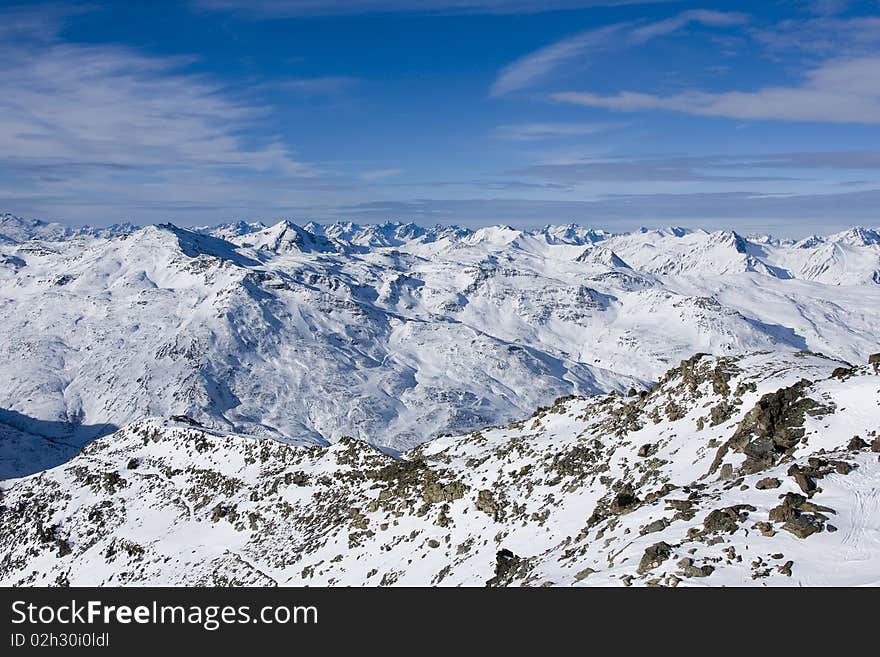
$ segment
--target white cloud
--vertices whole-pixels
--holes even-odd
[[[655,22],[645,26],[633,29],[628,38],[629,42],[633,44],[643,43],[655,38],[671,34],[694,23],[712,27],[723,27],[741,25],[747,22],[748,17],[741,13],[706,10],[689,10],[681,13],[668,19]]]
[[[598,52],[612,45],[630,24],[620,23],[581,33],[556,42],[518,59],[503,69],[490,87],[490,96],[497,97],[531,86],[565,63],[588,52]]]
[[[785,120],[842,123],[880,123],[880,57],[864,57],[851,59],[829,61],[810,71],[800,85],[767,87],[753,91],[735,91],[716,93],[693,91],[667,96],[625,91],[614,95],[602,95],[579,92],[564,92],[551,94],[553,100],[577,105],[625,111],[668,110],[696,115],[758,120]]]
[[[295,160],[279,142],[249,145],[243,134],[252,122],[264,116],[268,110],[239,100],[206,78],[186,72],[186,59],[148,57],[121,47],[53,42],[32,47],[0,45],[0,56],[5,60],[0,75],[0,153],[4,159],[49,162],[57,165],[86,161],[130,167],[155,165],[213,167],[238,167],[260,171],[273,170],[286,175],[304,175],[308,168]]]
[[[192,58],[151,56],[117,45],[68,43],[57,36],[64,25],[64,14],[20,10],[13,14],[0,13],[0,25],[15,27],[0,34],[0,164],[0,202],[15,210],[58,213],[60,218],[85,216],[90,222],[106,212],[128,211],[141,207],[183,207],[193,203],[212,209],[235,203],[261,203],[269,188],[276,188],[277,199],[292,198],[296,185],[321,186],[327,174],[311,164],[299,161],[280,137],[267,136],[265,127],[272,119],[272,109],[210,78],[192,72]]]
[[[741,13],[700,10],[685,11],[666,20],[640,25],[630,22],[618,23],[580,33],[553,43],[516,60],[503,69],[490,87],[490,96],[497,97],[537,84],[562,66],[586,55],[636,46],[656,38],[668,35],[693,24],[715,27],[744,24],[749,18]]]
[[[873,16],[840,17],[830,16],[822,16],[806,19],[789,19],[768,27],[759,27],[750,31],[750,35],[770,56],[782,56],[794,53],[811,53],[826,56],[858,56],[876,52],[880,45],[880,17]]]

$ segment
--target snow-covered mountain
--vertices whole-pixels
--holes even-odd
[[[57,223],[45,222],[41,220],[23,218],[4,212],[0,217],[0,244],[7,244],[34,239],[47,239],[51,240],[64,239],[70,235],[72,231],[67,227]]]
[[[191,231],[171,225],[74,230],[3,216],[0,266],[0,478],[28,474],[65,461],[90,440],[148,416],[189,416],[213,431],[272,438],[294,444],[327,445],[347,435],[392,450],[405,450],[440,434],[460,433],[524,416],[560,396],[644,388],[675,363],[698,351],[716,354],[810,350],[855,363],[880,350],[880,247],[876,231],[858,229],[798,243],[678,228],[615,234],[570,225],[525,232],[503,225],[475,230],[393,223],[373,226],[246,222]]]
[[[91,443],[68,464],[0,486],[0,585],[509,585],[556,586],[880,585],[880,354],[857,366],[806,352],[773,351],[745,356],[697,356],[684,360],[648,389],[585,398],[563,397],[514,424],[435,439],[395,459],[362,441],[346,438],[330,446],[299,447],[196,427],[191,419],[145,419]]]

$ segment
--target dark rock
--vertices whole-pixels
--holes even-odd
[[[638,573],[643,574],[655,568],[664,562],[671,556],[672,548],[669,544],[661,541],[647,548],[646,549],[638,567]]]
[[[683,574],[688,577],[706,577],[710,575],[714,572],[715,568],[708,564],[698,567],[694,565],[694,560],[688,556],[679,561],[677,565],[680,567]]]
[[[644,535],[664,530],[669,524],[669,521],[664,518],[662,518],[645,525],[640,531],[640,535]]]
[[[495,576],[487,581],[486,585],[490,587],[505,586],[509,584],[516,578],[524,576],[528,573],[529,569],[527,561],[521,558],[508,549],[501,549],[496,553],[495,570]]]
[[[816,485],[812,478],[808,474],[809,470],[803,469],[796,465],[793,465],[788,471],[788,475],[793,477],[798,485],[804,493],[810,494],[816,489]]]
[[[481,511],[493,517],[494,519],[499,520],[501,516],[501,507],[495,500],[490,490],[480,490],[476,502],[476,508]]]
[[[771,524],[767,522],[758,522],[752,527],[757,531],[759,531],[762,535],[767,537],[771,537],[775,536],[776,532]]]
[[[203,427],[202,423],[186,415],[171,415],[170,418],[173,421],[190,425],[190,426]]]
[[[855,451],[869,447],[868,443],[858,436],[854,436],[849,442],[846,448],[851,451]]]
[[[871,451],[876,453],[880,451],[880,437],[877,437],[872,441],[871,446]]]
[[[776,478],[771,477],[767,477],[760,480],[755,484],[755,488],[759,490],[773,489],[778,488],[781,484],[780,480]]]
[[[736,506],[711,511],[705,518],[703,522],[705,531],[709,533],[719,533],[721,532],[732,533],[738,530],[738,523],[744,519],[740,514],[742,510],[747,510],[754,511],[756,508],[746,505],[740,505]]]
[[[727,452],[731,450],[746,454],[746,460],[742,466],[742,472],[749,474],[759,472],[775,464],[781,458],[792,451],[804,435],[804,418],[807,413],[816,414],[826,409],[805,395],[805,390],[813,384],[805,379],[794,385],[763,396],[738,425],[734,434],[725,444],[720,447],[709,472],[714,472],[720,467]]]
[[[585,579],[590,575],[596,572],[593,568],[587,567],[575,574],[575,581],[581,581]]]
[[[798,517],[799,514],[798,510],[784,504],[783,504],[770,509],[768,516],[768,519],[772,522],[778,522],[782,523],[790,521]]]
[[[615,514],[622,514],[627,513],[633,510],[640,504],[640,500],[635,495],[631,486],[628,484],[624,485],[611,502],[610,507],[611,512]]]
[[[783,565],[777,567],[778,572],[791,578],[792,572],[792,567],[794,564],[794,562],[790,560]]]
[[[874,353],[869,356],[868,360],[868,364],[873,366],[875,372],[880,372],[880,353]]]
[[[821,531],[821,526],[812,516],[802,515],[785,523],[782,528],[799,538],[804,539],[813,534]]]

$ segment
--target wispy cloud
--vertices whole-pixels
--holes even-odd
[[[346,93],[359,82],[357,78],[345,76],[323,76],[325,77],[302,78],[287,79],[273,82],[271,87],[298,94],[312,96],[338,97]]]
[[[372,182],[382,180],[399,175],[404,170],[397,168],[387,168],[383,169],[375,169],[362,172],[359,176],[363,181]]]
[[[757,26],[748,33],[765,53],[772,57],[782,58],[796,52],[824,56],[859,56],[876,52],[880,46],[880,17],[872,16],[838,17],[840,16],[824,16],[784,20],[771,26]]]
[[[300,161],[281,139],[255,130],[271,119],[271,109],[213,79],[192,72],[193,58],[149,56],[133,49],[107,44],[70,43],[58,37],[65,15],[21,10],[11,14],[0,14],[0,25],[17,27],[9,38],[0,39],[0,147],[0,199],[13,200],[26,197],[58,205],[115,203],[131,207],[156,200],[157,194],[167,203],[175,192],[188,201],[218,202],[233,183],[238,185],[255,178],[274,181],[311,179],[320,174],[314,165]]]
[[[666,36],[693,24],[716,27],[744,24],[749,18],[742,13],[701,10],[690,10],[661,21],[647,24],[628,22],[618,23],[579,33],[551,44],[515,60],[501,71],[490,87],[490,97],[499,97],[538,84],[564,65],[587,55],[637,46],[659,37]]]
[[[880,151],[826,151],[729,155],[683,156],[628,158],[562,158],[538,163],[508,172],[511,175],[559,181],[564,180],[575,182],[689,182],[744,183],[798,180],[809,172],[821,171],[856,172],[880,172]]]
[[[506,14],[531,14],[553,11],[641,4],[653,4],[674,3],[682,0],[332,0],[192,0],[192,4],[198,9],[217,11],[232,11],[258,18],[283,16],[292,17],[329,16],[351,14],[386,13]]]
[[[489,92],[491,97],[499,97],[532,85],[544,78],[563,64],[588,52],[596,52],[613,47],[630,24],[620,23],[581,33],[554,43],[531,53],[514,61],[503,69],[492,84]]]
[[[561,92],[552,94],[551,98],[562,103],[624,111],[666,110],[696,115],[758,120],[783,120],[873,124],[880,123],[880,57],[865,57],[827,62],[809,71],[801,83],[796,85],[766,87],[753,91],[735,91],[715,93],[692,91],[668,96],[626,91],[611,95],[602,95],[585,92]]]
[[[439,199],[423,198],[400,201],[379,201],[360,203],[338,208],[339,213],[356,221],[384,221],[390,218],[420,222],[480,226],[492,223],[502,223],[522,227],[535,227],[553,223],[573,222],[610,229],[629,230],[642,226],[682,225],[709,228],[732,228],[745,233],[754,230],[773,233],[783,237],[802,237],[811,233],[827,233],[831,227],[843,228],[859,223],[876,224],[876,208],[880,200],[880,189],[866,191],[826,194],[769,195],[750,192],[669,194],[663,193],[631,194],[601,197],[593,200],[553,200],[494,198]]]
[[[273,170],[285,175],[307,175],[309,167],[295,160],[280,142],[249,143],[245,133],[252,122],[263,119],[270,110],[237,97],[219,83],[187,71],[191,60],[183,57],[150,57],[120,46],[67,43],[47,33],[26,43],[0,42],[0,55],[5,63],[0,72],[0,155],[8,161],[50,163],[58,166],[86,161],[132,167],[152,165],[214,167],[238,167],[262,171]]]
[[[659,21],[633,29],[627,39],[629,44],[637,45],[659,37],[666,36],[678,31],[692,24],[697,24],[712,27],[727,27],[741,25],[748,21],[748,15],[736,12],[725,12],[709,10],[689,10],[667,19]]]
[[[551,122],[547,123],[532,123],[514,124],[498,126],[491,135],[497,139],[513,141],[534,141],[558,138],[565,138],[600,133],[623,127],[624,123],[568,123]]]

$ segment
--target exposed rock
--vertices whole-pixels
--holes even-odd
[[[706,564],[702,566],[698,567],[694,565],[694,560],[689,557],[685,557],[677,563],[683,574],[688,577],[706,577],[711,575],[715,569],[712,565]]]
[[[821,525],[813,517],[806,515],[801,515],[783,524],[782,528],[787,531],[793,534],[799,538],[804,539],[813,534],[821,531]]]
[[[613,499],[610,505],[611,512],[615,514],[622,514],[627,513],[635,509],[640,503],[639,498],[635,496],[631,485],[625,484]]]
[[[850,367],[839,367],[834,369],[831,376],[835,378],[842,379],[852,374],[854,370]]]
[[[479,491],[476,502],[476,508],[481,511],[491,516],[495,519],[500,519],[502,512],[502,507],[494,498],[492,492],[489,490],[485,489],[480,491]]]
[[[638,573],[643,574],[655,568],[664,562],[671,556],[672,547],[668,544],[661,541],[645,549],[645,551],[638,567]]]
[[[809,470],[793,465],[788,471],[788,475],[793,477],[795,481],[804,493],[811,494],[816,489],[816,485],[812,478],[809,475]]]
[[[790,453],[804,435],[804,417],[806,413],[819,413],[826,409],[805,395],[805,390],[813,384],[809,381],[803,380],[794,385],[763,396],[739,424],[733,436],[719,449],[709,472],[713,472],[719,468],[725,455],[730,449],[746,454],[746,459],[742,466],[743,473],[748,474],[759,472],[773,465],[784,455]]]
[[[869,447],[868,443],[858,436],[854,436],[847,445],[847,449],[851,451],[855,451]]]
[[[704,528],[707,533],[719,533],[723,532],[730,533],[737,531],[738,527],[738,523],[744,520],[747,515],[742,511],[756,511],[755,507],[748,505],[738,505],[736,506],[713,510],[706,516],[703,522]]]
[[[596,572],[593,568],[587,567],[575,574],[575,581],[581,581],[585,579],[590,575]]]
[[[760,480],[755,484],[755,488],[759,490],[773,489],[777,488],[781,485],[781,481],[779,479],[771,477],[767,477]]]
[[[486,585],[492,587],[507,586],[515,580],[524,577],[528,574],[529,568],[528,562],[516,555],[507,548],[499,550],[496,554],[495,569],[495,576],[487,581]]]
[[[777,567],[778,572],[789,577],[793,576],[792,575],[792,567],[794,564],[794,562],[790,560],[784,564]]]
[[[773,527],[770,523],[761,521],[754,524],[753,529],[760,532],[763,536],[770,537],[775,536],[777,532],[773,529]]]
[[[670,523],[665,518],[661,518],[646,525],[639,531],[640,535],[646,535],[650,533],[653,533],[664,530]]]

